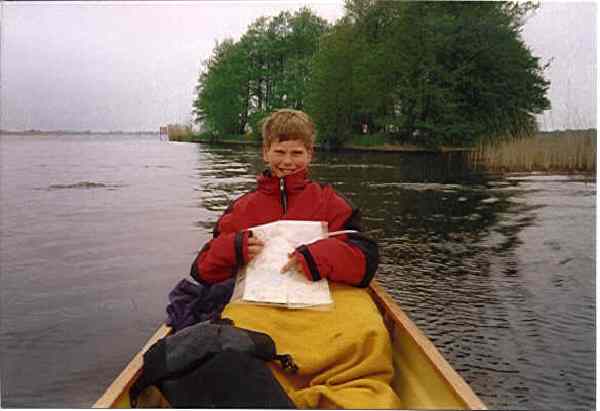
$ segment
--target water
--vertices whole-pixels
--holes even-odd
[[[263,167],[256,149],[211,148],[197,144],[160,142],[157,135],[52,136],[1,136],[0,293],[1,314],[0,333],[2,407],[89,407],[164,319],[168,292],[188,271],[196,252],[208,238],[214,223],[230,201],[253,186],[253,175]],[[365,229],[380,243],[382,258],[377,278],[449,360],[491,409],[591,409],[595,403],[595,182],[580,176],[546,176],[533,174],[505,176],[477,175],[468,169],[460,155],[318,153],[311,172],[316,179],[330,182],[363,210]]]

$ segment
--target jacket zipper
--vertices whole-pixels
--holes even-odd
[[[285,188],[285,182],[283,177],[281,177],[280,180],[280,197],[283,213],[284,216],[287,212],[287,194]]]

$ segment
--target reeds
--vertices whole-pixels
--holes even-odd
[[[171,124],[167,126],[167,133],[170,141],[184,141],[189,140],[192,136],[192,130],[191,126],[177,125],[178,124],[172,125]]]
[[[510,172],[529,172],[533,171],[548,172],[596,172],[596,129],[591,130],[575,130],[545,133],[541,133],[532,137],[504,139],[499,142],[490,142],[482,143],[471,155],[471,160],[478,166],[491,171]]]

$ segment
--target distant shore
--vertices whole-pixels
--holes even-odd
[[[34,129],[30,130],[0,130],[0,134],[11,135],[115,135],[113,134],[122,135],[139,135],[154,134],[158,135],[160,133],[157,131],[124,131],[120,130],[114,131],[102,131],[84,130],[80,131],[76,130],[41,130]]]

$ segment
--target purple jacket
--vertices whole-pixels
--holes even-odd
[[[182,279],[169,294],[169,303],[166,309],[168,315],[166,322],[176,332],[188,326],[205,321],[218,319],[225,306],[229,301],[233,292],[235,281],[234,277],[214,284],[204,284],[192,282],[186,279]]]

